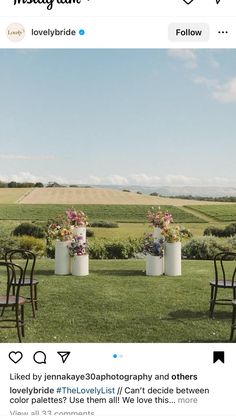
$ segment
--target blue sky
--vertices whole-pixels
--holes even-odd
[[[0,133],[0,180],[60,181],[71,183],[110,184],[134,184],[148,186],[168,185],[215,186],[235,186],[236,124],[236,50],[28,50],[0,50],[0,112],[1,116]]]

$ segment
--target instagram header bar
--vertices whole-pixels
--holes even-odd
[[[111,48],[236,48],[236,30],[234,19],[226,18],[209,18],[205,19],[201,18],[176,19],[152,17],[76,17],[66,18],[54,17],[40,18],[32,17],[12,18],[2,17],[0,20],[1,24],[0,35],[0,48],[7,48]]]
[[[6,0],[1,0],[0,12],[0,48],[7,48],[159,48],[236,48],[236,30],[234,20],[236,13],[236,2],[232,0],[172,0],[165,1],[146,0],[145,3],[141,0]]]

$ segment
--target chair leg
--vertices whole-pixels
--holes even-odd
[[[26,336],[25,335],[24,324],[24,305],[22,305],[21,308],[21,329],[22,337]]]
[[[34,289],[32,284],[30,287],[31,306],[32,306],[33,317],[35,318],[35,308],[34,293]]]
[[[214,309],[216,301],[217,293],[217,287],[211,286],[211,297],[210,304],[209,317],[212,318],[213,318]]]
[[[5,307],[3,307],[1,311],[1,317],[3,317],[5,311]]]
[[[38,306],[37,295],[37,285],[38,284],[34,285],[34,297],[35,305],[35,309],[38,310]]]
[[[20,343],[22,342],[21,335],[21,328],[19,316],[19,308],[17,307],[15,308],[16,318],[16,325],[18,338]]]
[[[231,330],[230,341],[232,341],[234,336],[234,331],[236,328],[236,305],[234,305],[233,308],[232,321]]]

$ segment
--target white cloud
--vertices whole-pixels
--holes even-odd
[[[220,83],[218,80],[214,79],[209,79],[205,77],[200,76],[193,78],[193,83],[205,86],[211,93],[213,98],[222,103],[231,103],[236,102],[236,77],[233,78],[225,83]]]
[[[214,89],[218,88],[219,84],[218,80],[214,79],[210,79],[203,76],[198,76],[193,79],[193,82],[196,84],[205,86],[210,89]]]
[[[224,84],[219,84],[213,93],[214,98],[223,103],[229,103],[236,102],[236,77],[233,78],[226,83]]]
[[[29,172],[20,172],[16,174],[6,175],[4,175],[0,174],[0,181],[7,182],[13,181],[16,182],[30,182],[34,183],[37,182],[41,182],[45,184],[52,181],[65,184],[70,183],[67,179],[60,177],[52,175],[42,176],[35,175]]]
[[[11,154],[0,154],[0,160],[25,160],[29,161],[30,160],[54,160],[55,158],[55,156],[51,155],[29,155]]]
[[[182,186],[192,186],[196,184],[199,184],[199,180],[198,178],[183,176],[185,175],[168,175],[164,177],[162,181],[165,185]]]
[[[212,67],[214,69],[218,69],[220,66],[219,62],[216,60],[214,56],[210,56],[209,59],[208,64],[209,62],[210,67]]]
[[[168,55],[173,58],[175,58],[183,62],[185,67],[191,69],[193,69],[197,67],[197,55],[196,51],[189,49],[170,49],[172,50],[168,50]]]
[[[113,185],[127,185],[129,182],[127,178],[123,176],[119,175],[112,175],[104,178],[105,182],[105,184],[107,183]]]
[[[149,176],[146,174],[134,174],[130,176],[130,180],[129,183],[139,185],[148,186],[159,185],[161,181],[161,178],[157,176]]]
[[[41,182],[45,184],[49,182],[56,182],[60,184],[67,184],[94,185],[98,186],[105,185],[114,185],[126,186],[130,185],[147,187],[174,186],[172,187],[181,186],[196,186],[200,187],[205,186],[209,186],[235,187],[236,179],[221,177],[214,177],[206,179],[192,177],[190,176],[172,174],[168,174],[162,177],[149,175],[144,173],[138,174],[131,174],[127,176],[118,175],[98,176],[93,175],[79,179],[69,179],[51,174],[44,176],[35,175],[29,172],[18,172],[20,173],[9,175],[0,175],[0,180],[6,182],[14,181],[19,182]]]
[[[127,185],[128,183],[128,179],[125,177],[121,175],[114,174],[114,175],[105,176],[101,177],[93,175],[90,176],[86,178],[75,181],[75,183],[82,184],[104,185]]]

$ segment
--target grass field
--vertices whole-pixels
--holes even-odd
[[[189,206],[185,207],[188,208],[196,210],[200,213],[202,213],[213,218],[217,221],[227,222],[231,222],[236,221],[236,204],[229,204],[219,205],[214,205]]]
[[[145,222],[147,213],[151,208],[151,206],[139,205],[76,205],[73,207],[85,212],[88,215],[89,221],[100,220],[108,220],[120,222]],[[5,205],[1,204],[0,207],[0,220],[47,220],[65,212],[69,205],[25,205],[19,204]],[[191,223],[201,222],[203,221],[191,213],[187,213],[178,207],[170,206],[160,207],[164,210],[168,210],[173,215],[175,222],[182,223],[180,222]]]
[[[41,259],[37,263],[36,277],[40,280],[39,289],[39,309],[36,319],[32,318],[30,304],[26,305],[26,336],[23,342],[225,342],[229,340],[231,321],[231,307],[217,306],[215,319],[211,321],[208,317],[209,297],[210,293],[209,281],[212,276],[212,262],[206,261],[183,261],[183,276],[178,278],[164,277],[145,277],[144,272],[144,261],[137,260],[119,261],[91,261],[90,266],[91,276],[82,278],[74,277],[60,277],[53,274],[54,261]],[[0,329],[0,342],[17,342],[15,330]],[[2,289],[3,281],[1,277],[0,285]]]
[[[201,201],[163,197],[158,197],[132,192],[125,192],[117,189],[95,188],[77,188],[61,187],[59,188],[33,188],[29,189],[25,188],[0,188],[0,204],[9,203],[34,204],[59,204],[74,205],[78,204],[82,205],[87,204],[126,205],[159,205],[170,206],[199,205],[205,205],[206,201]],[[215,205],[215,203],[210,201],[208,205]]]
[[[79,187],[75,188],[61,187],[63,188],[35,188],[20,201],[23,204],[62,204],[73,205],[78,204],[82,205],[87,204],[96,204],[119,205],[172,205],[179,206],[197,204],[201,205],[202,201],[191,201],[177,198],[157,197],[143,194],[139,194],[135,192],[125,192],[120,190],[108,188],[83,188]]]

